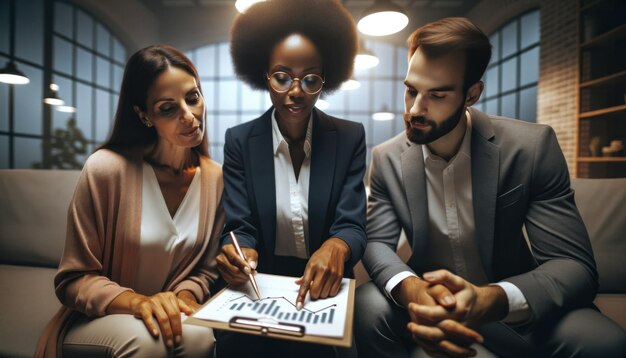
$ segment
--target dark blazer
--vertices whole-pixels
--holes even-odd
[[[576,207],[565,160],[552,128],[547,126],[490,116],[471,108],[472,127],[471,148],[472,189],[476,239],[484,270],[490,282],[507,281],[517,286],[526,298],[532,313],[531,323],[539,322],[567,309],[592,303],[598,286],[598,279],[592,251],[586,229]],[[387,281],[397,273],[407,270],[420,274],[433,268],[425,267],[423,257],[428,252],[429,238],[429,216],[422,146],[411,143],[403,133],[374,148],[369,176],[371,193],[368,199],[367,246],[363,261],[374,281],[382,289]],[[412,248],[412,254],[406,265],[395,253],[396,245],[402,228]],[[523,224],[527,232],[530,248],[526,241],[522,229]]]
[[[334,118],[314,108],[313,113],[311,167],[308,209],[309,237],[308,252],[312,255],[327,238],[339,237],[350,246],[351,256],[345,267],[346,274],[350,275],[353,267],[363,254],[366,242],[365,228],[366,198],[363,182],[366,155],[365,134],[362,124]],[[228,129],[225,135],[224,158],[224,207],[226,215],[226,222],[222,238],[224,244],[229,242],[228,232],[234,231],[242,247],[255,248],[259,253],[259,272],[275,272],[276,202],[271,115],[273,107],[259,118]]]

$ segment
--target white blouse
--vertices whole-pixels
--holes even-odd
[[[142,204],[140,244],[138,259],[138,269],[134,288],[136,292],[145,295],[152,295],[162,291],[169,275],[190,251],[197,239],[200,207],[200,167],[198,167],[186,194],[173,217],[171,217],[154,171],[150,164],[143,162]]]

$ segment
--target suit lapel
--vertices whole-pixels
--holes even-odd
[[[271,264],[275,246],[276,218],[276,203],[273,150],[271,118],[273,106],[259,119],[254,127],[248,140],[248,155],[251,168],[250,173],[254,173],[254,177],[247,180],[252,180],[257,210],[259,214],[260,223],[265,245],[266,262]]]
[[[426,254],[429,244],[429,220],[427,194],[425,172],[424,168],[422,147],[420,145],[409,143],[407,148],[401,155],[401,161],[402,179],[408,207],[410,212],[413,233],[406,233],[414,254],[408,263],[410,267],[418,267],[420,262],[424,262],[419,258]]]
[[[472,190],[476,240],[486,275],[489,279],[493,278],[492,266],[496,209],[496,201],[499,178],[499,147],[491,142],[494,132],[488,117],[481,112],[471,109],[472,127],[471,157],[472,165]]]
[[[313,115],[311,169],[309,189],[309,234],[308,251],[311,253],[318,249],[322,241],[326,239],[324,231],[326,215],[330,198],[335,171],[335,162],[337,147],[336,129],[328,116],[314,108]]]

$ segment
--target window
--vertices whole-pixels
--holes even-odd
[[[365,127],[368,158],[372,147],[394,136],[403,130],[402,116],[404,108],[404,80],[407,68],[407,48],[370,40],[366,42],[366,47],[372,50],[381,61],[375,68],[364,70],[355,70],[353,77],[361,83],[359,88],[352,90],[338,90],[332,94],[321,98],[329,103],[329,107],[323,111],[330,115],[362,123]],[[223,154],[224,136],[227,129],[236,125],[256,118],[265,112],[271,105],[269,94],[265,91],[252,90],[249,86],[236,78],[232,65],[228,42],[204,46],[185,52],[198,68],[207,109],[208,118],[207,131],[212,159],[223,163]],[[395,114],[395,119],[388,121],[376,121],[372,119],[372,114],[384,109]]]
[[[490,38],[493,49],[492,58],[483,78],[485,88],[480,100],[475,106],[480,110],[490,114],[525,120],[531,122],[536,122],[537,110],[537,85],[539,77],[540,27],[539,10],[534,10],[524,14],[501,27]]]
[[[86,158],[98,144],[105,140],[112,125],[127,51],[119,40],[110,30],[91,15],[69,2],[58,0],[50,2],[43,0],[22,1],[0,0],[0,20],[11,16],[15,16],[15,29],[11,31],[6,21],[1,21],[0,52],[0,67],[10,59],[30,78],[30,84],[17,86],[0,83],[0,159],[0,168],[80,168]],[[58,95],[67,105],[76,108],[76,113],[60,112],[58,107],[46,105],[42,101],[51,82],[59,86]],[[13,38],[16,48],[12,54],[7,44]],[[46,53],[45,38],[51,38],[50,51]],[[14,13],[9,14],[11,1],[14,1]],[[52,25],[51,29],[44,28],[47,19]]]

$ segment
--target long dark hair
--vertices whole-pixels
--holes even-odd
[[[105,148],[118,151],[134,147],[145,147],[155,144],[158,139],[158,135],[154,127],[146,127],[132,107],[136,106],[143,111],[146,111],[147,94],[150,87],[157,77],[169,67],[175,67],[183,70],[194,77],[201,93],[200,80],[195,66],[185,55],[175,48],[165,45],[153,45],[142,49],[133,54],[128,61],[125,68],[113,129],[109,137],[100,148]],[[207,133],[206,114],[203,123],[205,133],[201,144],[192,149],[201,155],[209,157]]]

